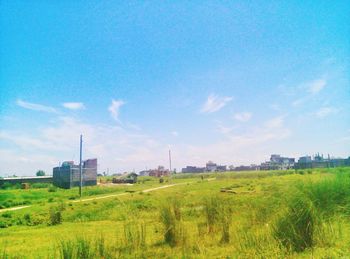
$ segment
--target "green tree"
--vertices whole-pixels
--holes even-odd
[[[36,172],[36,176],[45,176],[45,172],[43,170],[39,170]]]

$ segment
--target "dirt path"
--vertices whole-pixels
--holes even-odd
[[[0,213],[9,211],[13,211],[22,209],[27,208],[32,206],[28,205],[25,205],[27,206],[11,207],[13,208],[0,209]]]
[[[125,192],[125,193],[114,194],[103,196],[101,196],[89,198],[78,200],[72,201],[73,203],[89,201],[97,200],[102,199],[114,197],[122,196],[130,194],[130,193]],[[180,185],[187,184],[187,182],[185,183],[171,184],[158,187],[156,187],[140,191],[141,192],[145,193],[154,191],[162,189],[171,187]]]
[[[131,193],[125,192],[123,193],[113,194],[102,196],[88,198],[71,201],[73,203],[83,202],[96,200],[109,198],[114,197],[122,196],[130,194]],[[182,185],[189,183],[190,182],[185,182],[187,183],[183,183],[171,184],[152,188],[139,191],[145,193],[154,191],[171,187],[175,186]],[[0,209],[0,213],[8,211],[12,211],[19,210],[26,208],[31,207],[31,205],[26,205],[28,206],[11,207],[13,208]]]

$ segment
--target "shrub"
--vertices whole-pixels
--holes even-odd
[[[64,206],[63,203],[56,207],[51,207],[49,211],[49,225],[56,225],[61,224],[62,220],[62,211],[64,210]]]
[[[31,222],[31,215],[28,213],[24,214],[24,217],[23,217],[26,222],[29,223]]]
[[[50,184],[48,183],[34,183],[30,185],[32,189],[33,188],[39,188],[37,189],[42,188],[46,188],[50,187]]]
[[[0,221],[0,228],[7,228],[8,226],[8,224],[6,222]]]
[[[57,191],[57,187],[56,187],[52,185],[50,187],[49,185],[48,192],[56,192]]]
[[[10,212],[6,212],[2,214],[2,217],[5,218],[12,218],[12,213]]]

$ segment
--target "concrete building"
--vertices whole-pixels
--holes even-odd
[[[295,160],[295,158],[282,157],[281,155],[274,154],[272,154],[269,161],[260,164],[260,170],[285,170],[294,168]]]
[[[158,169],[154,169],[149,171],[149,176],[158,177],[169,176],[170,174],[169,170],[164,168],[163,166],[158,166]]]
[[[229,170],[236,171],[255,171],[260,170],[260,167],[258,165],[252,164],[250,166],[240,165],[242,166],[235,167],[232,169]]]
[[[204,167],[188,166],[184,167],[186,168],[182,168],[182,173],[201,173],[205,172],[206,168]]]
[[[53,184],[58,187],[67,189],[81,185],[80,184],[80,169],[79,165],[75,165],[73,161],[65,161],[61,166],[53,168]],[[90,186],[97,185],[97,159],[90,159],[83,161],[83,165],[82,176],[83,186]]]
[[[312,162],[312,160],[311,156],[302,156],[304,157],[300,157],[298,160],[298,163],[307,163]]]
[[[206,171],[211,172],[215,172],[217,168],[217,164],[212,162],[213,161],[208,161],[206,164]]]

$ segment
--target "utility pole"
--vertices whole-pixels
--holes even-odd
[[[171,159],[171,151],[169,148],[169,164],[170,174],[172,170]]]
[[[82,135],[80,135],[80,162],[79,166],[80,164],[79,168],[80,178],[79,193],[80,197],[82,196],[82,184],[83,180],[82,173]]]

